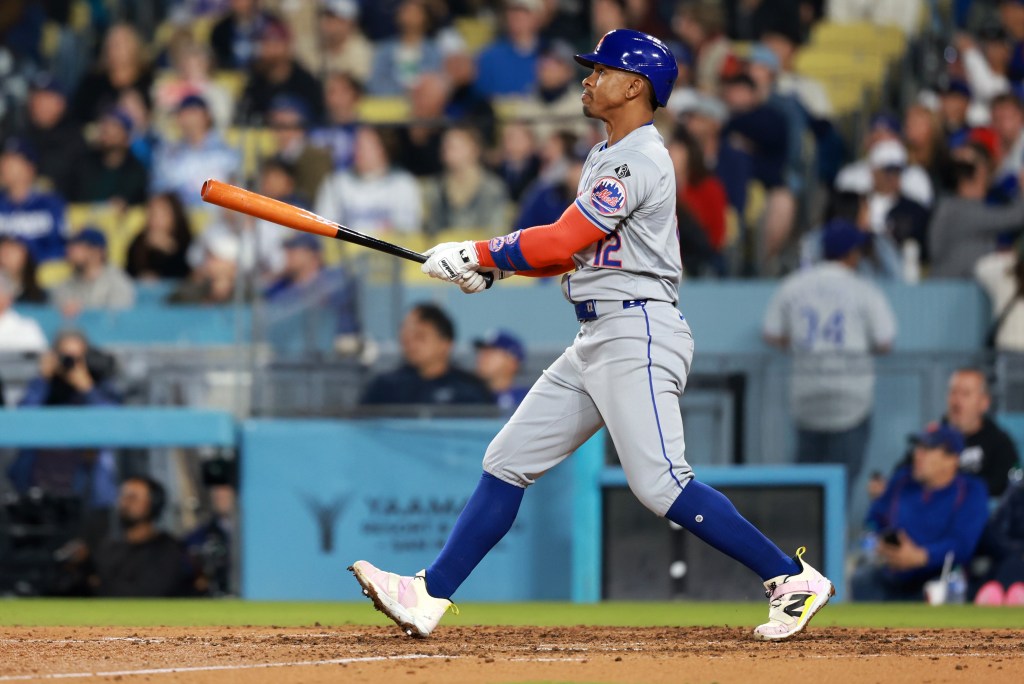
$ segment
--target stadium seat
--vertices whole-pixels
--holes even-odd
[[[369,123],[401,123],[407,121],[410,115],[408,99],[401,97],[369,96],[363,98],[359,104],[359,114],[362,121]]]
[[[45,289],[50,289],[66,280],[71,274],[71,269],[69,264],[63,260],[53,260],[41,263],[37,269],[37,279],[40,286]]]
[[[869,52],[881,55],[887,59],[894,59],[902,55],[906,48],[906,40],[901,30],[893,26],[881,26],[867,22],[855,23],[836,23],[824,21],[818,23],[812,32],[809,49],[818,46],[825,46],[834,50],[860,51]]]
[[[454,21],[456,30],[465,42],[468,51],[475,54],[492,40],[494,36],[494,27],[492,22],[487,19],[472,17],[460,17]]]
[[[275,144],[271,129],[250,127],[230,127],[225,134],[225,143],[240,150],[242,157],[241,177],[246,178],[253,178],[257,174],[260,161],[272,155],[275,149]]]

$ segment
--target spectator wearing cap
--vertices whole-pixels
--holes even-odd
[[[872,179],[872,188],[868,198],[869,223],[873,232],[890,236],[898,248],[903,250],[910,239],[915,242],[919,252],[927,247],[927,233],[929,213],[925,207],[907,196],[903,188],[903,182],[908,166],[908,158],[906,150],[898,140],[884,139],[872,146],[868,154],[868,163]],[[908,249],[913,253],[913,246]]]
[[[130,309],[135,303],[134,284],[123,270],[108,262],[107,241],[103,232],[91,226],[83,229],[69,238],[67,248],[67,260],[72,270],[72,276],[53,289],[53,302],[66,317],[75,317],[82,309]]]
[[[722,141],[721,134],[722,129],[729,116],[728,108],[720,99],[694,90],[679,93],[684,97],[670,99],[668,109],[674,112],[690,134],[696,139],[704,159],[709,168],[714,169],[718,166],[719,154]]]
[[[219,69],[247,69],[257,57],[259,37],[265,24],[271,20],[271,15],[259,9],[259,0],[231,0],[229,12],[213,26],[210,36],[210,43]]]
[[[120,206],[141,204],[146,201],[148,186],[148,171],[130,150],[133,121],[124,110],[115,108],[105,113],[99,120],[94,148],[86,159],[78,176],[71,199],[75,202],[96,202],[113,201]]]
[[[212,306],[231,305],[235,300],[235,289],[237,278],[241,245],[238,237],[226,231],[207,232],[203,235],[201,256],[189,279],[185,281],[168,296],[167,303],[174,304]],[[244,301],[251,300],[251,293],[248,288],[239,294]]]
[[[315,211],[355,230],[377,236],[418,233],[422,228],[423,219],[420,188],[412,174],[392,164],[390,150],[382,132],[370,126],[361,126],[356,134],[353,166],[349,171],[335,172],[324,181],[317,193]]]
[[[525,350],[521,341],[513,334],[504,330],[495,330],[483,338],[473,341],[476,352],[476,375],[483,381],[494,396],[496,404],[503,412],[511,414],[524,399],[531,387],[515,383],[521,367],[525,360]]]
[[[727,201],[725,190],[718,178],[707,168],[697,139],[682,125],[677,125],[667,146],[674,168],[677,190],[676,207],[681,256],[685,274],[689,277],[697,277],[713,272],[724,275],[724,264],[721,260],[721,252],[725,245]]]
[[[295,60],[293,53],[292,38],[288,27],[281,21],[274,19],[265,21],[260,32],[257,57],[249,69],[249,78],[238,106],[238,118],[247,123],[261,123],[265,121],[274,98],[280,95],[287,95],[305,102],[311,121],[320,121],[323,114],[322,88],[319,81]]]
[[[520,118],[530,121],[538,140],[544,140],[557,131],[564,131],[580,137],[588,136],[590,125],[584,117],[580,117],[579,83],[573,47],[559,40],[547,45],[538,56],[536,85],[530,95],[522,102],[517,111]]]
[[[972,142],[953,150],[954,169],[957,181],[955,194],[941,199],[931,219],[928,229],[928,241],[931,264],[929,275],[933,278],[972,278],[977,260],[996,249],[998,236],[1005,234],[1019,235],[1024,225],[1024,198],[1005,206],[995,206],[985,203],[993,172],[992,156],[983,144]]]
[[[306,206],[311,204],[322,181],[332,170],[332,160],[329,152],[312,144],[306,132],[310,123],[308,110],[303,100],[287,95],[278,95],[271,103],[268,116],[268,122],[273,134],[275,146],[274,155],[293,166],[295,181],[295,192]]]
[[[27,109],[27,121],[22,135],[37,153],[37,172],[40,177],[48,180],[56,192],[65,197],[70,195],[75,181],[81,169],[80,165],[87,151],[80,124],[71,117],[68,111],[67,93],[62,84],[50,75],[43,73],[31,81]]]
[[[802,268],[807,268],[824,260],[824,232],[832,221],[843,221],[852,224],[858,229],[868,234],[869,239],[862,247],[862,258],[858,264],[857,271],[862,277],[879,280],[903,280],[904,276],[899,252],[891,237],[884,233],[872,233],[868,217],[867,193],[859,190],[838,190],[833,192],[826,210],[825,225],[810,231],[800,239],[800,263]]]
[[[797,430],[796,461],[802,463],[838,463],[846,469],[848,493],[859,480],[870,431],[875,379],[872,355],[888,353],[896,337],[895,315],[882,290],[856,272],[869,235],[848,221],[834,220],[824,228],[822,240],[825,261],[787,276],[771,298],[764,318],[763,333],[766,343],[791,351],[793,358],[790,383],[790,407]]]
[[[871,504],[865,523],[868,533],[875,543],[875,557],[856,571],[852,579],[852,594],[855,601],[907,601],[922,600],[924,583],[939,576],[949,554],[954,565],[965,566],[970,562],[988,518],[987,496],[984,483],[972,476],[959,472],[959,456],[964,447],[964,436],[953,426],[932,424],[912,438],[913,452],[911,463],[898,468],[888,482],[882,495]]]
[[[342,267],[325,268],[322,254],[322,238],[308,234],[300,233],[290,237],[283,242],[284,254],[284,267],[279,278],[264,291],[264,298],[279,311],[278,317],[289,310],[298,313],[312,314],[317,320],[325,316],[334,318],[333,332],[339,349],[353,347],[345,340],[356,340],[360,330],[357,308],[357,293],[354,279]]]
[[[967,119],[972,97],[970,86],[966,81],[959,79],[947,79],[940,83],[937,89],[939,97],[939,113],[946,136],[948,146],[952,149],[964,143],[970,130]]]
[[[1013,94],[1007,93],[996,96],[991,102],[991,127],[996,137],[996,149],[999,165],[995,172],[994,181],[988,197],[1005,202],[1014,199],[1020,195],[1019,177],[1024,167],[1024,104]]]
[[[871,117],[867,132],[862,141],[863,158],[844,166],[840,171],[846,173],[848,177],[867,178],[870,187],[872,172],[870,157],[871,150],[881,142],[893,142],[903,145],[901,124],[898,118],[886,112],[878,112]],[[900,190],[903,195],[927,208],[932,206],[935,195],[932,180],[928,172],[916,163],[910,163],[910,156],[905,147],[902,156],[890,145],[886,153],[888,157],[908,157],[900,163],[902,170],[900,177]]]
[[[15,283],[10,280],[4,272],[0,271],[0,352],[43,352],[47,346],[46,337],[38,323],[33,319],[19,314],[12,308],[18,291]],[[0,396],[0,408],[4,405]]]
[[[442,174],[428,181],[424,188],[425,219],[424,230],[430,236],[447,229],[458,228],[478,229],[491,233],[507,230],[509,198],[502,180],[482,166],[482,143],[476,130],[467,126],[456,126],[445,131],[441,143]]]
[[[181,201],[175,193],[166,192],[150,196],[146,206],[146,221],[142,230],[130,243],[127,254],[126,271],[134,280],[173,280],[186,278],[192,272],[187,260],[187,255],[192,242],[192,233],[188,216]]]
[[[404,0],[398,7],[396,18],[398,33],[395,37],[377,44],[374,51],[372,72],[367,85],[368,92],[375,95],[398,95],[407,92],[421,74],[441,71],[443,59],[441,51],[435,36],[437,19],[430,4],[425,0]]]
[[[6,234],[0,234],[0,275],[6,276],[14,288],[14,302],[21,304],[39,304],[48,302],[48,293],[39,285],[37,277],[37,264],[26,241],[18,236]]]
[[[38,160],[35,151],[29,142],[22,138],[11,137],[6,140],[0,152],[0,235],[10,235],[23,239],[28,246],[33,258],[39,263],[63,257],[66,231],[65,202],[61,195],[36,189],[36,167]]]
[[[101,54],[94,72],[85,76],[79,84],[73,100],[72,110],[75,118],[83,124],[94,121],[111,108],[116,106],[123,93],[130,90],[138,92],[149,108],[151,104],[150,95],[153,84],[153,74],[139,33],[132,25],[125,23],[114,24],[108,31],[103,42]]]
[[[150,185],[151,192],[174,191],[187,207],[207,208],[197,190],[197,179],[214,178],[230,181],[237,176],[241,162],[241,157],[237,150],[228,146],[213,128],[213,121],[206,102],[199,96],[189,95],[179,104],[176,119],[181,138],[175,142],[162,141],[155,154]]]
[[[315,52],[300,55],[300,59],[305,67],[312,72],[324,76],[333,73],[345,73],[361,85],[366,84],[372,68],[374,56],[373,45],[362,32],[359,26],[360,7],[358,0],[320,0],[318,30],[320,39]]]
[[[534,87],[541,44],[540,37],[544,8],[541,0],[504,0],[504,30],[502,36],[483,49],[478,57],[477,89],[486,96],[527,95]]]
[[[324,78],[325,121],[310,133],[309,138],[312,145],[327,150],[331,157],[333,171],[347,170],[353,162],[355,133],[360,119],[359,104],[364,92],[363,86],[351,76],[342,72],[331,72]]]
[[[966,80],[971,92],[973,102],[977,104],[988,105],[996,96],[1010,92],[1011,86],[1008,75],[1012,52],[1012,47],[1005,29],[997,23],[984,25],[976,32],[978,43],[969,34],[960,33],[955,36],[953,41],[962,63]]]

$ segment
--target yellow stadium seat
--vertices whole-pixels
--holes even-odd
[[[495,114],[499,121],[514,121],[521,118],[524,107],[525,98],[511,96],[513,97],[503,97],[492,100],[492,104],[494,108]]]
[[[468,50],[472,53],[476,53],[490,42],[494,36],[494,25],[490,20],[482,18],[468,17],[462,17],[455,20],[455,28],[464,41]]]
[[[233,101],[239,100],[243,92],[247,82],[247,76],[244,71],[236,70],[219,70],[213,76],[213,81],[218,85],[226,90],[231,97]]]
[[[747,200],[743,218],[747,226],[754,227],[758,225],[766,208],[767,200],[767,195],[764,187],[760,182],[752,181],[747,185]]]
[[[401,123],[407,121],[410,116],[409,104],[407,99],[400,97],[369,96],[362,99],[359,104],[359,114],[361,119],[368,123]]]
[[[45,289],[50,289],[63,282],[69,278],[71,274],[71,267],[65,260],[56,260],[54,261],[46,261],[39,265],[37,269],[37,280],[40,286]]]
[[[854,51],[865,51],[880,54],[890,60],[903,54],[906,48],[906,38],[897,26],[881,26],[866,22],[848,23],[820,22],[815,27],[811,36],[811,46],[826,46],[832,49]]]
[[[248,178],[253,177],[257,174],[259,164],[262,159],[272,156],[275,150],[275,143],[271,129],[248,127],[232,127],[227,130],[225,137],[227,144],[238,149],[242,156],[241,176]]]

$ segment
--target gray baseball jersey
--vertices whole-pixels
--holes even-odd
[[[788,276],[770,300],[763,326],[766,336],[788,339],[794,358],[790,389],[792,415],[801,428],[828,432],[848,429],[860,423],[869,415],[873,401],[875,376],[871,351],[879,347],[891,345],[896,335],[895,317],[883,293],[873,284],[839,263],[825,262]]]
[[[633,131],[609,148],[603,142],[591,150],[583,166],[575,205],[589,220],[609,236],[572,256],[578,270],[562,277],[563,292],[569,301],[650,299],[675,303],[682,272],[676,216],[676,185],[672,163],[661,136],[653,125],[645,125]]]
[[[659,133],[650,125],[634,130],[613,146],[599,145],[592,150],[585,163],[575,204],[607,237],[573,255],[577,270],[563,277],[563,294],[574,303],[592,301],[593,319],[584,320],[572,345],[548,368],[489,447],[484,459],[484,470],[509,483],[525,487],[569,455],[601,427],[607,426],[630,486],[641,502],[663,517],[693,474],[684,456],[685,446],[679,401],[693,356],[693,339],[687,322],[675,306],[681,270],[675,213],[676,187],[670,159]]]

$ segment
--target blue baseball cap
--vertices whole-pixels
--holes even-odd
[[[209,106],[205,99],[199,95],[191,94],[184,97],[179,103],[176,109],[177,112],[180,112],[187,108],[194,107],[201,108],[209,112]]]
[[[951,79],[939,85],[938,92],[943,95],[950,94],[958,94],[971,100],[972,94],[969,84],[964,79]]]
[[[68,93],[60,82],[51,74],[47,72],[40,72],[34,76],[30,82],[30,90],[36,92],[49,92],[58,94],[66,98]]]
[[[38,165],[38,157],[35,149],[31,142],[24,138],[14,136],[7,139],[4,143],[0,153],[5,154],[15,154],[20,156],[29,162],[34,165]]]
[[[869,129],[874,130],[880,128],[886,129],[898,135],[901,131],[901,125],[899,120],[892,114],[885,112],[879,112],[871,117],[869,124]]]
[[[962,433],[956,428],[947,424],[932,423],[922,431],[912,436],[910,440],[913,444],[929,448],[942,448],[949,453],[958,456],[965,449],[965,441]]]
[[[111,108],[105,112],[104,117],[109,118],[115,121],[123,128],[125,132],[130,134],[134,128],[134,123],[127,111],[121,108]]]
[[[767,67],[774,72],[780,71],[781,67],[781,63],[775,52],[763,44],[759,43],[754,45],[751,49],[748,61],[752,64],[759,64]]]
[[[310,110],[305,100],[295,96],[287,94],[280,94],[273,97],[269,105],[269,112],[293,112],[299,114],[303,123],[307,122],[310,117]]]
[[[514,356],[521,364],[525,359],[525,350],[520,340],[510,332],[503,330],[496,330],[489,333],[483,338],[474,341],[474,347],[478,349],[500,349]]]
[[[834,219],[824,226],[822,241],[823,253],[826,259],[833,260],[842,258],[854,249],[860,248],[872,238],[869,233],[863,230],[847,219]]]
[[[283,241],[283,247],[287,249],[302,248],[317,252],[322,252],[322,243],[316,236],[306,233],[299,233]]]
[[[67,240],[68,244],[84,244],[98,248],[106,249],[107,245],[107,241],[104,233],[97,228],[92,226],[87,226],[73,235]]]

